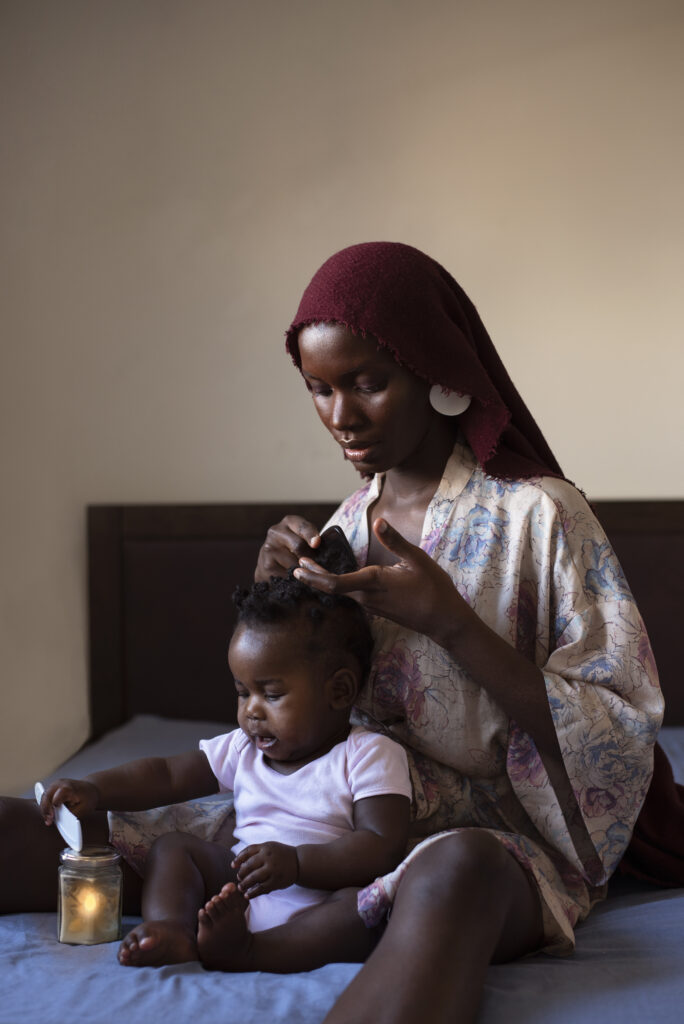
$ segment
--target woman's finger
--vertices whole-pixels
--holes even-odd
[[[285,576],[297,563],[300,556],[309,553],[320,545],[320,536],[316,527],[300,516],[289,515],[269,529],[259,553],[255,575],[256,581],[268,581],[271,576]]]
[[[384,518],[379,517],[373,521],[373,531],[384,547],[400,558],[406,561],[411,561],[413,555],[415,559],[415,553],[422,550],[408,541]]]
[[[311,548],[317,548],[320,544],[320,535],[316,526],[299,516],[289,515],[280,524],[285,534],[291,534],[298,538]],[[295,547],[299,546],[298,541],[295,541]]]
[[[344,594],[351,594],[376,589],[378,585],[378,566],[365,567],[350,573],[340,574],[333,574],[324,569],[310,558],[302,557],[299,561],[299,565],[294,571],[295,577],[313,587],[327,593]]]

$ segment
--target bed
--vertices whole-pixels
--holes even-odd
[[[225,655],[232,624],[231,594],[236,585],[249,581],[266,528],[287,512],[297,511],[320,525],[329,517],[331,504],[98,506],[88,508],[91,741],[53,774],[78,775],[146,753],[172,753],[194,747],[200,738],[223,732],[235,719],[235,702]],[[77,948],[56,942],[56,914],[19,914],[0,917],[0,1024],[108,1024],[117,1019],[165,1020],[165,1024],[185,1024],[196,1016],[227,1024],[298,1022],[317,1024],[358,969],[356,965],[332,964],[315,971],[291,976],[209,973],[196,963],[160,968],[123,969],[115,960],[116,943]],[[684,1002],[684,889],[663,890],[620,875],[611,884],[609,897],[578,930],[576,955],[564,960],[538,955],[516,964],[490,967],[480,1017],[481,1024],[584,1024],[588,1022],[639,1024],[649,1020],[680,1024]],[[595,503],[595,507],[617,551],[649,628],[668,704],[661,740],[680,781],[684,781],[684,687],[679,679],[675,629],[684,618],[684,501]]]

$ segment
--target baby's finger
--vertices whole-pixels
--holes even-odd
[[[54,810],[52,804],[44,793],[38,805],[41,814],[46,825],[51,825],[54,820]]]
[[[270,891],[270,889],[260,884],[256,884],[249,888],[244,888],[239,885],[239,890],[244,897],[248,900],[253,899]]]
[[[250,864],[255,867],[254,859],[259,853],[259,846],[249,846],[244,849],[236,856],[231,865],[238,874],[240,876],[250,870]]]
[[[238,889],[249,899],[266,891],[269,877],[268,873],[263,867],[249,872],[244,877],[240,877],[238,881]]]
[[[238,853],[233,860],[231,864],[232,869],[238,869],[251,854],[255,848],[248,846]]]
[[[69,786],[58,785],[49,795],[50,802],[54,806],[59,806],[65,804],[69,799],[73,797],[73,792]]]

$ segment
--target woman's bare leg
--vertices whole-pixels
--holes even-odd
[[[57,903],[59,855],[65,844],[56,828],[45,824],[38,808],[33,800],[3,797],[0,800],[0,913],[41,912],[56,911]],[[84,841],[89,845],[100,845],[108,842],[108,824],[105,812],[96,812],[83,822]],[[124,869],[124,908],[127,913],[137,913],[139,909],[140,881],[127,864]]]
[[[542,938],[542,919],[540,899],[523,869],[496,839],[485,831],[468,830],[437,842],[414,861],[400,884],[385,933],[366,963],[325,1019],[325,1024],[430,1024],[456,1020],[461,1024],[474,1021],[480,1002],[488,963],[513,959],[538,949]]]
[[[235,877],[230,865],[232,853],[221,844],[206,841],[185,833],[172,832],[160,836],[151,847],[146,863],[142,897],[143,922],[132,929],[122,941],[118,954],[119,962],[126,966],[153,966],[197,960],[197,912],[209,897],[220,889],[227,880]]]

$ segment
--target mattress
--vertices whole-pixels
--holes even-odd
[[[358,969],[358,965],[332,964],[311,972],[287,976],[252,973],[235,975],[207,972],[197,962],[160,968],[122,968],[116,960],[117,943],[77,948],[56,942],[56,914],[19,914],[0,917],[0,1024],[108,1024],[120,1018],[182,1024],[200,1017],[228,1024],[277,1024],[295,1021],[304,1024],[319,1023]],[[540,954],[512,964],[489,967],[480,1019],[481,1024],[638,1024],[651,1019],[663,1024],[680,1024],[684,1002],[684,890],[663,890],[620,877],[612,883],[609,896],[577,930],[576,954],[563,960]],[[54,773],[76,776],[146,754],[171,754],[196,747],[199,740],[231,728],[215,723],[169,721],[151,716],[139,716],[78,753]],[[684,781],[684,729],[664,729],[660,738],[680,781]],[[138,919],[124,918],[124,928]]]

